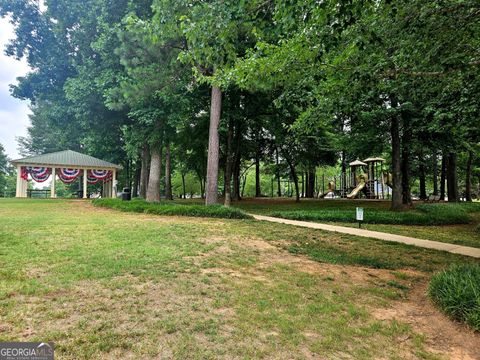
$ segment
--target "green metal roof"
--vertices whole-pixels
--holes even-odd
[[[38,165],[44,165],[75,168],[80,167],[103,169],[110,168],[120,169],[123,167],[88,155],[69,150],[56,152],[40,155],[32,156],[21,159],[11,161],[12,164],[23,164],[35,166]]]

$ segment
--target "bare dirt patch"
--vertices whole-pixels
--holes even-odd
[[[426,343],[428,348],[432,351],[444,354],[448,354],[450,359],[461,360],[474,360],[479,359],[480,353],[480,334],[474,332],[466,326],[452,321],[433,306],[426,294],[427,283],[425,281],[413,288],[410,293],[407,300],[395,302],[394,308],[381,309],[377,309],[372,312],[373,316],[380,320],[385,320],[389,321],[395,319],[410,324],[413,329],[426,335],[427,337]]]
[[[369,268],[356,266],[338,265],[317,262],[300,255],[294,255],[276,246],[271,243],[256,237],[251,237],[247,241],[243,240],[242,244],[260,251],[260,256],[259,267],[266,268],[264,267],[279,265],[287,265],[292,266],[295,270],[315,275],[343,277],[348,277],[353,284],[362,284],[371,283],[372,279],[378,279],[386,281],[394,279],[394,276],[390,270]],[[411,270],[402,270],[402,272],[407,274],[412,277],[424,277],[422,273]]]

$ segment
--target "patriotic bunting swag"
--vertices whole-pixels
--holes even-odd
[[[50,177],[51,173],[51,168],[43,167],[30,167],[21,167],[21,178],[28,181],[28,176],[29,174],[34,181],[39,182],[44,182]],[[110,181],[112,178],[112,171],[106,170],[88,170],[87,177],[87,182],[90,184],[96,184],[100,179],[104,182]],[[80,176],[82,172],[80,169],[66,168],[59,168],[57,171],[57,175],[61,181],[68,184],[73,182]]]
[[[108,170],[98,170],[92,169],[94,170],[89,170],[87,177],[87,181],[91,184],[96,184],[99,180],[103,180],[103,182],[106,182],[112,179],[112,172]]]
[[[64,168],[60,168],[57,173],[57,176],[58,174],[60,180],[65,183],[71,183],[75,181],[80,174],[80,169]]]
[[[102,180],[106,178],[110,173],[110,171],[106,170],[91,170],[90,172],[91,176],[97,179]]]
[[[49,177],[51,173],[51,169],[46,167],[34,167],[28,166],[26,167],[21,167],[21,178],[25,180],[28,180],[28,175],[29,173],[31,177],[34,181],[38,182],[42,182],[46,181]]]
[[[59,168],[57,174],[61,181],[65,183],[72,183],[82,174],[82,170],[78,169],[66,168]],[[105,182],[111,179],[112,175],[112,172],[108,170],[88,170],[87,175],[87,182],[90,184],[96,184],[99,180],[103,180]]]
[[[99,180],[98,178],[94,176],[91,170],[89,170],[87,174],[87,182],[90,184],[96,184]]]
[[[33,180],[37,182],[43,182],[47,180],[50,176],[51,172],[51,168],[41,167],[27,167],[27,172],[31,174],[30,175]]]

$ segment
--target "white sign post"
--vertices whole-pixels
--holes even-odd
[[[357,207],[356,210],[356,219],[358,222],[359,228],[361,228],[361,222],[363,221],[364,209],[359,207]]]

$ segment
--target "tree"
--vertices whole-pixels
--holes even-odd
[[[206,3],[200,2],[191,3],[187,1],[158,0],[154,1],[154,14],[153,22],[156,27],[156,33],[164,42],[168,40],[181,45],[182,50],[180,57],[184,62],[192,66],[197,80],[211,85],[209,138],[208,147],[206,197],[205,203],[209,205],[216,204],[218,192],[219,151],[219,130],[222,106],[222,86],[227,87],[230,83],[224,79],[218,82],[215,76],[219,70],[235,61],[238,56],[243,54],[249,43],[253,46],[253,42],[248,42],[250,27],[246,17],[249,13],[247,3],[234,1],[215,1]],[[176,24],[180,24],[179,29]]]
[[[5,150],[2,144],[0,144],[0,196],[3,196],[5,190],[7,186],[7,177],[11,175],[11,170],[8,165],[8,159],[5,153]]]

